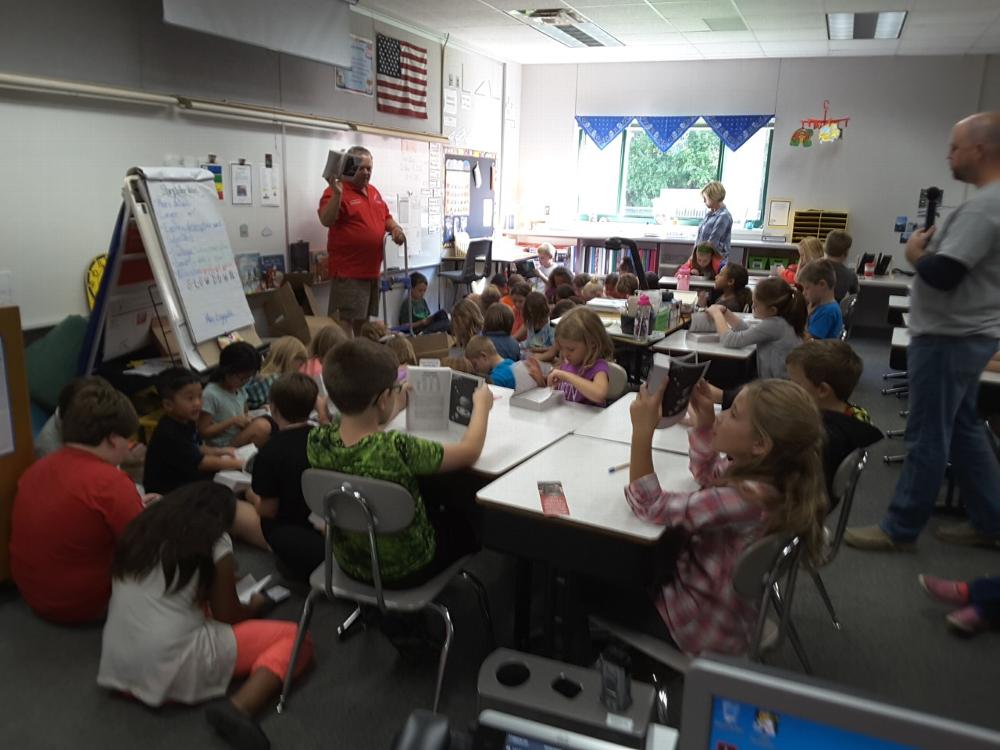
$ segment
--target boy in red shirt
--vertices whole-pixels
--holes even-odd
[[[111,592],[110,570],[116,542],[128,523],[142,511],[144,498],[140,498],[135,484],[117,466],[129,454],[129,438],[138,428],[137,414],[128,399],[103,379],[95,379],[74,396],[62,418],[63,447],[32,465],[21,477],[13,507],[10,551],[12,575],[23,598],[38,615],[56,622],[79,623],[103,619]]]

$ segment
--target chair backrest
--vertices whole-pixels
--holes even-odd
[[[834,496],[840,509],[840,513],[833,536],[829,541],[823,556],[822,565],[828,564],[836,555],[842,542],[849,518],[854,498],[861,474],[867,463],[868,457],[868,451],[858,448],[843,459],[834,476],[832,487]]]
[[[759,657],[768,610],[776,587],[782,590],[780,597],[783,604],[780,613],[778,640],[775,645],[779,644],[784,635],[791,607],[791,602],[802,548],[798,537],[790,537],[786,534],[774,533],[761,538],[744,549],[737,564],[733,580],[733,587],[741,597],[758,606],[759,612],[750,650],[750,658],[755,660]]]
[[[841,335],[841,340],[846,340],[850,334],[852,324],[853,316],[857,301],[858,294],[848,294],[841,300],[840,305],[843,321],[843,329]]]
[[[479,278],[476,266],[478,261],[483,261],[485,265],[485,272],[488,276],[491,261],[492,243],[492,239],[477,239],[470,242],[468,250],[466,254],[462,272],[463,279],[468,280],[474,280]]]
[[[368,534],[373,578],[380,610],[385,609],[377,540],[378,535],[391,534],[408,528],[415,514],[415,505],[411,493],[400,485],[392,482],[319,469],[309,468],[302,475],[303,495],[310,510],[324,519],[327,525],[326,562],[326,587],[328,593],[332,593],[332,570],[335,563],[332,554],[331,528],[336,527],[345,531]]]
[[[628,376],[626,370],[620,365],[614,362],[608,362],[609,372],[609,385],[607,399],[610,401],[617,400],[626,392],[628,384]]]

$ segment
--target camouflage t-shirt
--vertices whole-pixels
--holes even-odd
[[[378,536],[378,544],[383,583],[391,583],[421,569],[433,560],[436,549],[434,531],[429,522],[416,477],[437,472],[442,462],[443,448],[442,444],[394,431],[372,433],[353,445],[345,447],[340,432],[340,423],[338,419],[331,424],[313,429],[308,437],[307,454],[312,467],[398,483],[410,492],[415,502],[415,515],[409,527],[395,534]],[[334,537],[333,552],[340,567],[351,577],[366,582],[372,581],[368,539],[366,534],[337,531]]]

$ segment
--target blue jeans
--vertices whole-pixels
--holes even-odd
[[[1000,624],[1000,577],[985,577],[969,582],[969,600],[971,605],[975,607],[980,617],[993,624]]]
[[[912,542],[917,538],[931,516],[949,461],[972,525],[983,535],[1000,535],[1000,465],[989,441],[983,421],[978,418],[977,403],[980,376],[987,363],[997,350],[997,339],[982,336],[956,337],[925,335],[914,337],[907,351],[909,410],[905,434],[907,454],[889,509],[880,526],[887,535],[897,542]]]

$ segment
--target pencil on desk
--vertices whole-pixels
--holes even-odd
[[[618,465],[613,466],[608,469],[608,473],[612,474],[618,471],[628,468],[630,464],[629,461]]]

